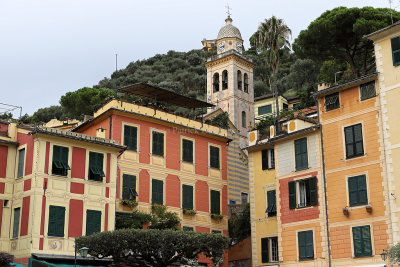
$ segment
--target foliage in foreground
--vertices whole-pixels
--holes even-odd
[[[250,213],[250,204],[246,204],[245,208],[240,213],[232,212],[232,213],[228,221],[229,235],[229,236],[232,240],[233,243],[237,243],[251,235]]]
[[[209,258],[215,263],[221,262],[224,252],[224,250],[228,248],[229,240],[226,236],[219,234],[202,233],[186,231],[163,230],[151,229],[146,230],[132,229],[122,229],[113,231],[97,233],[89,236],[82,236],[77,239],[77,248],[88,247],[90,255],[100,258],[105,257],[112,257],[116,266],[150,266],[159,267],[168,266],[174,263],[185,264],[189,264],[197,262],[198,255],[202,254]]]
[[[13,256],[5,252],[0,252],[0,267],[6,267],[11,266],[10,264],[13,260]]]
[[[388,252],[388,257],[390,261],[392,264],[396,264],[400,263],[400,243],[397,243],[397,244],[391,247]]]

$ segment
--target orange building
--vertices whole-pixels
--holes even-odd
[[[118,171],[116,183],[116,216],[123,216],[136,209],[150,214],[152,204],[159,204],[167,206],[169,211],[175,212],[181,219],[181,225],[184,230],[203,232],[228,234],[227,218],[228,210],[227,151],[228,131],[217,126],[204,123],[200,120],[175,114],[156,105],[152,106],[116,100],[112,100],[107,103],[94,114],[94,118],[81,124],[73,131],[95,136],[99,136],[117,141],[127,146],[127,150],[118,158]],[[157,99],[154,103],[168,103],[189,108],[199,108],[213,105],[194,99],[188,98],[160,88],[144,84],[137,84],[121,89],[121,92],[149,98],[157,95]],[[135,209],[124,205],[125,200],[135,200],[138,205]],[[195,215],[188,215],[187,211],[195,211]],[[200,257],[200,262],[210,262]],[[225,261],[226,267],[228,260],[226,256]]]
[[[325,164],[328,223],[332,266],[353,266],[377,264],[383,264],[380,255],[388,246],[391,242],[391,234],[389,212],[386,206],[386,188],[383,175],[383,168],[384,162],[381,154],[383,149],[382,138],[381,118],[379,112],[379,90],[377,80],[377,74],[370,74],[349,82],[328,88],[320,87],[314,95],[318,102],[320,121],[322,127],[323,149]]]

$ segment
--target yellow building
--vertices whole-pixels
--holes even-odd
[[[264,117],[272,115],[276,113],[276,101],[273,94],[269,94],[261,96],[254,98],[254,111],[256,122]],[[293,97],[285,97],[279,94],[278,99],[279,111],[285,110],[296,109],[300,107],[300,97],[297,96]]]
[[[388,245],[396,244],[400,242],[400,189],[400,125],[399,120],[400,114],[398,105],[400,97],[400,56],[400,21],[388,27],[380,30],[379,30],[367,36],[367,38],[373,41],[375,50],[376,64],[378,75],[379,92],[378,96],[380,104],[379,111],[382,117],[380,123],[383,129],[383,140],[381,152],[381,158],[385,159],[386,166],[383,172],[386,173],[385,187],[387,188],[386,201],[385,205],[391,217],[391,227],[393,236],[392,240],[389,239]]]

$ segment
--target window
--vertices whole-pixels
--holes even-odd
[[[288,104],[284,103],[283,104],[283,110],[288,110]]]
[[[245,128],[246,128],[246,112],[244,111],[242,111],[242,127]]]
[[[292,181],[288,183],[289,199],[289,208],[292,209],[305,207],[309,206],[313,206],[318,204],[317,185],[317,180],[315,176],[310,178],[301,180]]]
[[[348,180],[349,201],[349,206],[355,206],[368,204],[367,191],[366,180],[366,176],[364,175],[358,175],[360,176],[349,177]]]
[[[307,138],[302,138],[294,141],[295,149],[295,163],[296,171],[298,171],[303,170],[308,168],[308,162],[307,143]]]
[[[127,200],[136,200],[136,196],[138,195],[136,191],[136,176],[133,175],[123,174],[123,182],[122,195],[122,199]]]
[[[219,90],[219,73],[215,73],[213,77],[213,92],[218,92]]]
[[[361,100],[365,100],[376,96],[375,85],[375,81],[373,81],[363,84],[361,84],[360,87]]]
[[[152,154],[155,155],[164,157],[164,133],[153,131],[152,134]]]
[[[345,137],[346,151],[346,158],[351,158],[364,155],[363,145],[362,126],[361,124],[357,124],[355,125],[349,126],[344,128]]]
[[[244,204],[248,203],[248,193],[246,193],[242,192],[241,195],[241,203]]]
[[[220,192],[218,191],[212,190],[210,191],[211,199],[211,213],[214,214],[220,214]]]
[[[124,125],[124,145],[128,147],[127,148],[128,150],[137,151],[137,127],[132,126]]]
[[[219,169],[220,167],[220,154],[219,147],[211,146],[210,147],[210,167],[212,168]]]
[[[155,204],[163,205],[163,181],[162,181],[154,179],[152,181],[152,203]]]
[[[49,206],[49,217],[48,232],[48,236],[60,237],[64,237],[64,233],[65,213],[65,207],[57,206]]]
[[[298,244],[299,256],[299,260],[307,260],[314,259],[314,255],[313,238],[313,232],[314,231],[310,230],[308,231],[304,231],[298,232]]]
[[[105,177],[105,175],[103,169],[103,163],[104,155],[101,153],[93,152],[89,152],[89,180],[96,181],[102,181],[103,177]]]
[[[278,254],[278,238],[276,237],[270,237],[268,238],[262,238],[261,241],[262,263],[274,262],[278,262],[279,259]]]
[[[185,209],[192,210],[193,208],[193,186],[186,185],[182,185],[182,208]]]
[[[93,210],[87,210],[86,217],[86,236],[88,236],[94,233],[101,232],[101,211]]]
[[[249,88],[248,79],[248,75],[246,72],[244,75],[244,92],[247,93],[248,93],[248,86]]]
[[[272,113],[272,105],[263,105],[265,106],[258,107],[258,115],[262,115],[270,113]]]
[[[238,70],[237,73],[237,84],[238,90],[242,90],[242,75],[240,70]]]
[[[340,107],[339,92],[335,93],[325,96],[325,101],[324,105],[327,111],[339,108]]]
[[[352,227],[353,236],[354,254],[355,257],[372,256],[371,236],[370,231],[370,227],[371,226],[368,225],[364,226]]]
[[[228,87],[228,73],[225,69],[222,73],[222,90],[226,90]]]
[[[272,149],[264,149],[266,150],[262,150],[262,170],[272,169],[276,168],[275,167],[274,150]]]
[[[393,66],[398,66],[400,63],[400,37],[396,37],[391,39],[392,55],[393,62]]]
[[[230,200],[229,203],[231,205],[235,205],[236,203],[236,201],[234,200]]]
[[[212,230],[211,233],[216,234],[222,234],[222,232],[218,230]]]
[[[193,227],[191,227],[183,226],[182,230],[185,231],[194,231]]]
[[[190,163],[193,163],[193,141],[191,140],[186,139],[182,139],[182,161]]]
[[[276,216],[277,212],[276,205],[276,191],[274,190],[269,190],[271,191],[267,191],[267,209],[266,211],[268,215],[268,217],[271,217]]]
[[[18,165],[17,174],[17,178],[19,178],[23,177],[24,173],[24,169],[25,153],[25,148],[18,150]]]
[[[20,218],[20,208],[15,208],[14,211],[13,229],[13,231],[12,238],[18,238],[19,234]]]
[[[63,176],[67,176],[68,170],[70,170],[70,168],[68,164],[68,160],[69,148],[55,145],[53,147],[52,174],[57,175]]]

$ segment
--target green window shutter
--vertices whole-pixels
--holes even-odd
[[[124,145],[126,145],[128,150],[138,151],[137,150],[137,127],[132,126],[124,125]]]
[[[354,147],[355,153],[357,156],[362,155],[364,154],[363,147],[363,142],[362,129],[362,125],[360,124],[356,124],[358,125],[354,125],[354,140],[355,142]]]
[[[274,216],[276,216],[276,191],[274,190],[270,190],[272,191],[267,191],[267,205],[268,203],[267,212],[269,217]]]
[[[358,196],[359,204],[368,204],[367,193],[366,176],[364,175],[359,175],[357,181],[358,192]]]
[[[363,253],[363,244],[361,229],[363,227],[354,227],[352,228],[353,234],[353,239],[354,253],[355,257],[359,257],[364,256]]]
[[[292,181],[288,183],[289,199],[289,209],[295,209],[296,207],[296,182],[294,181]]]
[[[185,209],[193,209],[193,186],[186,185],[182,185],[182,208]]]
[[[122,199],[134,200],[136,196],[131,193],[132,189],[135,193],[136,191],[136,176],[125,174],[123,174],[123,184],[122,195]]]
[[[349,200],[349,205],[352,206],[363,205],[368,204],[367,191],[366,180],[366,176],[364,175],[359,175],[361,176],[349,177],[348,180]]]
[[[19,234],[20,218],[20,208],[15,208],[14,211],[13,229],[13,232],[12,237],[14,238],[18,238]]]
[[[309,168],[308,167],[308,162],[307,143],[307,138],[303,138],[301,139],[295,140],[295,157],[296,171],[297,171]]]
[[[194,231],[193,227],[189,227],[183,226],[182,230],[185,231]]]
[[[299,256],[299,260],[302,260],[307,259],[306,252],[306,232],[302,231],[304,232],[298,232],[298,246]]]
[[[262,258],[262,262],[265,263],[269,262],[269,239],[267,238],[261,238],[261,246]]]
[[[94,233],[101,232],[101,211],[93,210],[87,210],[86,217],[86,236],[88,236]]]
[[[305,244],[306,248],[306,258],[309,259],[313,259],[314,257],[313,237],[313,231],[306,231],[305,234],[306,240]]]
[[[49,215],[48,234],[49,236],[62,237],[64,237],[65,214],[65,207],[55,206],[49,206]]]
[[[372,248],[371,241],[370,226],[368,225],[366,226],[362,226],[361,229],[361,235],[363,247],[363,255],[366,256],[372,256]]]
[[[211,213],[214,214],[220,214],[220,192],[218,191],[211,190]]]
[[[358,181],[357,177],[349,177],[348,180],[349,201],[349,205],[352,206],[358,205],[358,188],[357,183],[358,185],[357,179]]]
[[[69,149],[68,147],[61,147],[61,155],[60,159],[63,165],[63,168],[66,170],[70,170],[70,166],[68,165]]]
[[[318,204],[318,199],[317,182],[317,178],[315,177],[311,177],[313,178],[308,179],[310,194],[310,205],[313,206]]]
[[[17,174],[17,178],[23,177],[24,172],[24,168],[25,152],[25,148],[19,150],[18,161],[18,167]]]
[[[266,149],[264,150],[262,150],[262,170],[264,170],[268,169],[268,150]]]
[[[153,179],[152,182],[152,203],[154,204],[158,204],[163,205],[163,181]]]
[[[396,37],[391,39],[392,55],[393,62],[393,66],[398,66],[400,63],[400,37]]]
[[[89,153],[89,180],[100,181],[102,181],[102,178],[105,177],[104,171],[103,170],[103,166],[104,156],[102,153],[90,152]]]
[[[152,154],[160,156],[164,156],[164,134],[159,132],[153,131],[152,134],[153,137]]]
[[[52,174],[64,176],[67,176],[68,172],[66,171],[70,170],[70,166],[68,164],[68,157],[69,151],[68,147],[64,147],[55,145],[53,147],[53,153],[52,170]]]
[[[218,169],[220,168],[219,147],[210,146],[210,167]]]
[[[344,129],[345,135],[346,153],[346,158],[350,158],[353,157],[355,153],[353,143],[354,143],[353,136],[353,128],[351,127],[345,127]]]
[[[364,155],[363,144],[362,130],[362,126],[361,124],[357,124],[355,125],[349,126],[344,128],[345,137],[346,151],[346,158],[350,158],[358,156]]]
[[[183,139],[182,142],[182,160],[186,162],[193,163],[193,141],[185,139]]]

